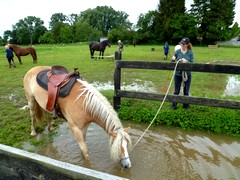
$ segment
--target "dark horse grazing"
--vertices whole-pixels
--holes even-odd
[[[104,53],[106,46],[111,47],[111,46],[108,40],[105,40],[99,43],[97,42],[91,42],[89,46],[91,58],[93,59],[94,57],[94,52],[96,51],[100,51],[99,56],[99,60],[101,55],[103,60],[104,58]]]
[[[31,54],[31,55],[33,59],[33,63],[37,63],[37,57],[36,50],[32,47],[22,48],[16,45],[12,44],[7,44],[8,47],[13,50],[16,56],[17,56],[20,63],[21,64],[22,64],[21,57],[21,56],[25,56]]]

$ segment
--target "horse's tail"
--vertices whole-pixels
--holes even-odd
[[[37,56],[36,51],[33,47],[33,57],[36,62],[37,60]]]
[[[38,123],[42,123],[43,111],[43,110],[37,102],[36,100],[34,104],[35,104],[35,108],[34,106],[35,110],[36,115],[35,113],[36,116],[36,119]]]
[[[33,59],[34,63],[37,63],[37,56],[35,48],[31,47],[29,49],[29,53],[30,53]]]

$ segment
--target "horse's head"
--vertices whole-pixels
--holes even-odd
[[[101,42],[103,43],[102,44],[105,48],[106,46],[111,47],[111,45],[109,41],[110,40],[105,40]]]
[[[127,133],[127,130],[130,128],[116,128],[111,134],[111,155],[112,159],[116,162],[118,161],[119,162],[121,167],[125,169],[131,168],[131,163],[128,151],[131,147],[131,141],[130,137]]]
[[[111,45],[109,41],[107,39],[107,46],[110,47],[111,47]]]
[[[5,47],[6,49],[7,47],[10,48],[12,51],[13,49],[13,44],[6,44]]]

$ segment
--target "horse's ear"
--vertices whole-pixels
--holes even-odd
[[[125,128],[124,129],[125,133],[126,131],[127,133],[130,128],[130,125],[129,127]]]

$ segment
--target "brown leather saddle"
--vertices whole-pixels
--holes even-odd
[[[72,87],[76,81],[76,79],[80,78],[79,73],[77,70],[79,68],[75,68],[72,72],[69,73],[65,67],[61,66],[52,66],[50,70],[48,69],[41,71],[37,76],[37,80],[38,84],[46,90],[48,91],[48,99],[47,103],[46,108],[48,111],[52,111],[53,115],[53,118],[57,118],[58,116],[65,119],[57,102],[58,97],[66,97],[70,92]]]

